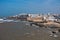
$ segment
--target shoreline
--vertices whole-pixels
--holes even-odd
[[[14,39],[19,40],[55,40],[55,39],[59,40],[60,38],[60,34],[58,38],[50,37],[48,32],[47,34],[47,30],[43,28],[39,27],[31,26],[26,25],[26,22],[21,22],[13,23],[15,22],[11,22],[9,23],[1,23],[0,26],[0,34],[1,40],[11,40],[9,39],[14,40],[12,39],[16,40]]]

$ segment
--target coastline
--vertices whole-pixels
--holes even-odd
[[[60,34],[58,38],[51,37],[50,38],[49,33],[47,33],[47,30],[43,28],[32,26],[30,26],[26,25],[26,22],[21,22],[13,23],[15,22],[12,22],[8,23],[0,23],[0,36],[1,40],[59,40],[60,38]]]

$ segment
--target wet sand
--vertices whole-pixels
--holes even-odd
[[[35,26],[30,26],[26,25],[26,22],[19,22],[15,23],[11,22],[12,23],[0,23],[0,40],[60,40],[60,33],[59,36],[57,38],[51,37],[50,38],[49,33],[46,29]]]

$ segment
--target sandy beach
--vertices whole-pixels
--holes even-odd
[[[57,38],[51,37],[49,36],[49,32],[45,29],[40,27],[34,26],[30,26],[26,25],[26,22],[21,22],[13,23],[15,22],[12,22],[8,23],[0,23],[0,40],[60,40],[60,32]]]

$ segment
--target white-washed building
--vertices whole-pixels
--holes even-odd
[[[45,17],[44,15],[44,20],[49,21],[57,21],[57,20],[54,16],[50,15],[46,15]]]
[[[28,14],[29,17],[36,17],[40,15],[41,14]]]

